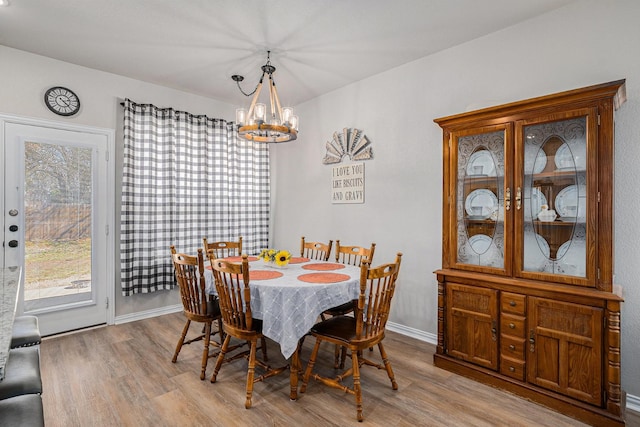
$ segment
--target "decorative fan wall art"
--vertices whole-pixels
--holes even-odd
[[[353,128],[344,128],[342,133],[334,132],[332,140],[326,143],[326,153],[322,163],[327,164],[331,164],[340,163],[346,157],[353,161],[364,160],[368,160],[373,158],[371,143],[361,130]]]

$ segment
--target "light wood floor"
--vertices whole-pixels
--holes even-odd
[[[364,423],[357,423],[354,397],[311,381],[306,392],[295,402],[289,400],[289,375],[280,375],[255,384],[252,409],[244,409],[246,361],[240,360],[223,365],[216,384],[208,382],[215,359],[210,359],[205,382],[199,380],[202,343],[198,342],[184,347],[176,364],[171,363],[171,358],[184,321],[181,312],[121,325],[111,326],[45,339],[41,345],[41,363],[45,420],[48,427],[101,426],[329,426],[585,426],[579,422],[510,394],[434,367],[431,362],[435,346],[388,331],[385,343],[399,386],[398,391],[393,391],[385,372],[367,367],[362,368]],[[316,368],[327,371],[332,371],[332,346],[327,346]],[[277,344],[269,342],[270,363],[275,366],[284,363]],[[314,341],[308,337],[303,348],[302,359],[305,364]],[[629,425],[635,425],[640,418],[634,416]]]

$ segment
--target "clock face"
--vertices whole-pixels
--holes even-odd
[[[62,116],[70,116],[75,114],[79,111],[80,105],[80,101],[77,95],[72,91],[63,87],[54,87],[47,90],[44,97],[45,103],[50,110],[55,113]]]

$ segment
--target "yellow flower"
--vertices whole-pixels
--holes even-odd
[[[278,266],[282,266],[287,265],[291,257],[291,255],[288,251],[284,250],[281,250],[275,254],[275,262]]]
[[[258,256],[260,260],[261,259],[265,262],[278,264],[276,265],[280,266],[286,266],[291,258],[291,253],[286,250],[268,249],[263,249]]]

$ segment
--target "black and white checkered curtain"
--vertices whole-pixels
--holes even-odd
[[[269,153],[267,144],[250,142],[238,137],[231,123],[221,119],[213,119],[167,108],[162,109],[149,104],[138,104],[126,99],[124,106],[124,161],[121,224],[121,275],[122,291],[124,296],[173,288],[174,276],[169,247],[173,244],[178,252],[195,254],[205,236],[211,241],[236,240],[243,235],[243,253],[255,254],[268,245],[268,233],[270,198]]]

